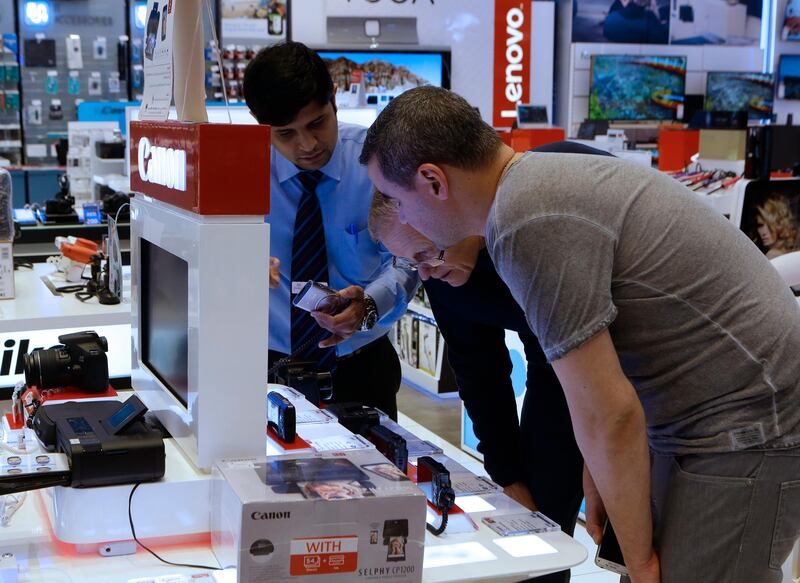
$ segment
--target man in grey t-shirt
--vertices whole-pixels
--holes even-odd
[[[800,312],[793,295],[766,258],[736,228],[675,181],[658,172],[617,159],[541,153],[513,154],[462,98],[444,90],[425,87],[406,92],[388,106],[368,132],[361,158],[378,190],[397,201],[401,217],[444,249],[468,236],[485,234],[492,260],[525,314],[564,388],[579,445],[586,461],[587,527],[597,541],[606,512],[614,524],[633,582],[780,582],[780,569],[800,531]]]

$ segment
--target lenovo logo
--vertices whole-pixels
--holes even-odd
[[[160,185],[172,189],[182,191],[186,191],[186,152],[182,150],[151,145],[150,140],[146,137],[142,137],[138,144],[138,172],[142,181]]]
[[[512,108],[503,110],[500,115],[505,118],[516,118],[516,104],[523,98],[523,60],[525,55],[521,44],[524,39],[522,28],[525,22],[525,14],[521,9],[516,7],[509,10],[506,15],[506,31],[507,35],[505,57],[506,62],[505,73],[505,96],[507,101],[512,104]]]
[[[256,511],[251,513],[251,520],[271,520],[290,519],[291,511],[277,512],[260,512]]]
[[[509,127],[516,116],[516,104],[526,101],[530,83],[531,39],[531,3],[517,0],[495,0],[494,51],[493,123],[497,127]]]

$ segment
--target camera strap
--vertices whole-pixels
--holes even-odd
[[[298,357],[298,355],[304,353],[306,349],[316,343],[320,342],[325,334],[325,331],[322,331],[314,335],[308,340],[299,346],[293,353],[282,358],[277,361],[268,369],[267,374],[268,379],[278,371],[282,367],[294,359]]]

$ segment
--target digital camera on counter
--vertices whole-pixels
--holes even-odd
[[[40,389],[46,389],[70,386],[78,388],[86,392],[98,393],[107,391],[109,379],[107,354],[108,346],[106,338],[92,331],[85,331],[76,333],[62,335],[57,338],[63,344],[47,349],[40,349],[24,356],[24,368],[26,384]]]
[[[279,367],[275,374],[269,381],[288,386],[303,394],[306,399],[317,407],[323,402],[329,401],[333,394],[333,387],[332,376],[330,372],[316,370],[317,364],[311,361],[290,360]]]

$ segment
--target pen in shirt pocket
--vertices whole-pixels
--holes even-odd
[[[356,227],[355,223],[350,223],[350,224],[347,229],[347,232],[354,237],[356,245],[357,244],[359,243],[358,231]]]

